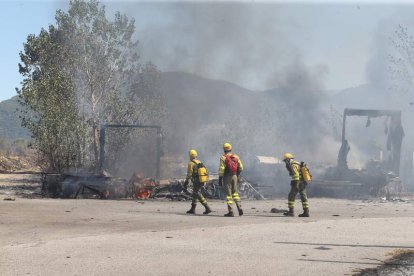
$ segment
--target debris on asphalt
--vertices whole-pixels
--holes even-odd
[[[313,249],[322,250],[331,250],[333,249],[328,247],[322,246],[320,246]]]
[[[371,268],[363,269],[352,275],[354,276],[363,276],[386,275],[391,275],[389,276],[398,275],[414,275],[414,250],[405,250],[399,249],[393,253],[391,258],[383,262],[384,263],[375,268]]]
[[[153,193],[156,186],[157,188],[158,185],[153,178],[145,178],[142,174],[134,173],[128,183],[132,190],[132,197],[135,199],[149,199]]]
[[[289,210],[283,209],[272,208],[270,211],[272,213],[283,213],[288,211]]]
[[[13,197],[6,197],[2,200],[9,201],[14,201],[17,200]]]

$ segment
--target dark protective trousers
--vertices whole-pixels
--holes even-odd
[[[241,209],[241,200],[238,191],[238,179],[237,175],[225,175],[223,179],[224,183],[224,187],[226,194],[226,200],[229,213],[230,212],[232,212],[232,209],[233,199],[238,209]]]
[[[293,209],[295,206],[295,199],[297,194],[299,193],[300,195],[301,200],[303,209],[305,209],[309,207],[306,190],[306,182],[298,180],[292,180],[291,183],[291,189],[288,196],[288,205],[289,209]]]

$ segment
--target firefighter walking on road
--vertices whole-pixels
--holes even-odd
[[[309,217],[309,206],[307,197],[306,188],[307,183],[304,181],[301,170],[301,164],[294,160],[294,156],[289,153],[285,153],[283,157],[283,161],[285,162],[287,170],[288,170],[291,177],[291,189],[288,196],[288,205],[289,211],[284,213],[285,216],[294,216],[295,198],[299,192],[301,200],[303,209],[303,213],[298,216],[301,217]]]
[[[208,214],[212,212],[205,198],[201,193],[201,189],[208,180],[208,176],[207,171],[205,167],[201,161],[197,159],[198,154],[196,150],[192,149],[189,152],[190,161],[188,163],[187,174],[186,179],[184,183],[184,188],[187,190],[190,179],[193,184],[193,189],[191,209],[187,211],[187,214],[195,214],[195,211],[198,200],[205,208],[204,214]]]
[[[218,172],[219,174],[219,185],[224,187],[226,194],[226,200],[228,209],[228,213],[223,216],[230,217],[235,217],[232,209],[233,199],[238,209],[239,216],[243,216],[243,211],[241,205],[241,200],[238,191],[238,181],[241,173],[243,169],[243,165],[240,159],[236,154],[232,153],[232,145],[226,142],[223,146],[224,154],[220,158],[220,163]]]

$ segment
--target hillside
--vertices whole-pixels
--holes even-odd
[[[224,81],[206,79],[192,74],[177,72],[169,72],[161,74],[161,87],[166,97],[167,107],[170,115],[177,119],[173,121],[191,124],[191,121],[197,121],[200,119],[213,123],[217,123],[222,121],[222,116],[229,112],[229,105],[239,108],[247,108],[252,100],[254,100],[256,93],[231,83]]]
[[[215,125],[219,126],[235,117],[235,114],[247,114],[256,108],[257,96],[259,92],[251,91],[229,82],[218,80],[213,80],[186,73],[178,72],[169,72],[161,74],[161,88],[166,97],[168,116],[167,128],[169,128],[169,146],[175,148],[174,151],[180,152],[188,147],[188,144],[199,144],[194,141],[194,137],[200,135],[200,139],[209,139],[200,133],[204,133],[207,125]],[[212,131],[208,131],[208,135],[214,135]]]
[[[393,96],[391,92],[387,90],[380,89],[372,85],[368,84],[364,84],[359,86],[345,89],[337,92],[330,97],[330,100],[333,105],[343,108],[347,107],[351,108],[374,109],[394,109],[399,107],[393,102],[392,97],[399,96],[395,95]]]
[[[303,120],[310,116],[320,116],[320,113],[312,113],[312,109],[320,108],[328,111],[331,104],[341,115],[344,107],[361,108],[396,108],[403,109],[405,122],[411,121],[414,116],[407,116],[414,108],[407,103],[403,106],[396,103],[391,103],[390,98],[395,98],[386,91],[380,91],[371,85],[363,85],[327,94],[323,98],[320,93],[310,93],[305,97],[294,91],[282,91],[274,89],[261,92],[249,90],[235,84],[226,81],[209,79],[183,72],[166,72],[161,74],[161,88],[166,98],[168,113],[168,127],[172,130],[169,134],[170,141],[179,141],[188,146],[184,138],[193,135],[206,125],[221,125],[225,122],[232,119],[236,113],[248,117],[257,112],[259,108],[263,108],[263,101],[268,109],[274,110],[278,103],[285,103],[297,107],[293,110],[296,114],[303,113]],[[19,106],[17,96],[0,103],[0,136],[11,140],[30,137],[28,131],[21,127],[16,110]]]
[[[13,141],[19,138],[23,138],[26,139],[30,138],[30,134],[25,128],[21,127],[21,122],[19,118],[17,110],[20,106],[18,102],[18,97],[16,96],[10,99],[0,102],[0,138],[4,138]]]
[[[186,73],[178,72],[167,72],[161,74],[161,88],[166,97],[168,113],[169,123],[174,125],[175,132],[180,133],[187,133],[196,128],[202,122],[207,122],[211,124],[221,124],[225,118],[229,118],[234,111],[239,110],[248,109],[255,101],[257,92],[251,91],[232,83],[220,80],[213,80]],[[5,138],[12,141],[18,138],[29,138],[30,134],[27,130],[21,127],[20,120],[16,111],[19,105],[17,96],[0,103],[0,138]]]
[[[402,111],[402,123],[405,130],[406,140],[412,140],[414,137],[414,130],[410,128],[411,124],[414,120],[414,112],[413,97],[407,94],[401,93],[397,91],[391,91],[387,89],[381,89],[372,85],[366,84],[357,87],[345,89],[331,96],[328,101],[337,110],[342,114],[344,108],[378,109],[393,109]],[[410,142],[406,142],[410,147],[414,148],[414,145]]]

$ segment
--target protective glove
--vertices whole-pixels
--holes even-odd
[[[221,175],[219,178],[219,186],[223,186],[223,178]]]

